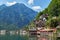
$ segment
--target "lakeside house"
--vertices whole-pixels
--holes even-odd
[[[35,36],[39,39],[36,40],[43,40],[45,38],[47,40],[55,40],[53,39],[55,35],[54,36],[56,29],[42,29],[40,30],[30,30],[29,32],[29,36]]]
[[[8,32],[10,32],[10,35],[26,35],[27,33],[27,31],[22,29],[18,30],[14,30]]]
[[[56,27],[57,29],[57,38],[60,38],[60,25]]]
[[[19,34],[22,35],[27,35],[28,32],[25,30],[21,29]]]
[[[40,35],[37,35],[38,39],[39,37],[40,39],[41,40],[41,38],[46,38],[48,40],[53,40],[53,39],[56,29],[45,29],[37,31],[40,32]]]
[[[13,30],[8,32],[10,32],[10,35],[15,35],[17,33],[15,32],[17,31]]]
[[[6,30],[0,30],[0,35],[5,35],[6,34]]]
[[[0,30],[0,35],[27,35],[28,32],[25,30],[22,29],[18,30]]]
[[[29,30],[29,36],[33,35],[31,36],[37,36],[37,30]]]

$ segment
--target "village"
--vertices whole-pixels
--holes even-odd
[[[34,20],[34,24],[36,24],[34,26],[36,27],[32,27],[30,26],[28,30],[28,31],[24,29],[16,30],[0,30],[0,35],[8,35],[6,34],[13,35],[24,35],[22,36],[28,35],[29,37],[34,36],[35,36],[39,39],[37,40],[44,40],[42,39],[51,40],[55,40],[60,37],[60,32],[57,30],[60,30],[60,26],[58,26],[55,28],[49,28],[45,27],[45,24],[47,20],[46,19],[48,16],[48,14],[43,15],[45,14],[41,15],[40,17],[40,20]],[[54,20],[56,17],[53,17]],[[36,39],[35,38],[35,40],[36,40]]]
[[[34,20],[35,27],[30,28],[29,31],[30,35],[36,36],[34,35],[36,35],[38,39],[39,40],[57,40],[58,37],[60,37],[60,32],[57,31],[60,30],[60,27],[59,29],[60,26],[55,27],[57,28],[53,28],[45,27],[46,25],[45,26],[47,19],[45,18],[48,18],[48,14],[44,14],[40,16],[39,19],[40,20]],[[56,19],[56,17],[53,17],[53,19]]]

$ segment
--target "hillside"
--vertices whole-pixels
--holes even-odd
[[[41,15],[46,14],[48,14],[48,17],[46,22],[46,26],[53,27],[58,27],[56,26],[60,25],[60,20],[59,22],[60,18],[60,0],[52,0],[48,7],[44,10],[41,12],[40,11],[36,18],[36,20],[39,20]]]
[[[25,26],[31,22],[29,21],[32,21],[35,17],[37,13],[37,12],[34,11],[23,4],[21,3],[22,4],[17,3],[16,4],[11,6],[5,7],[5,5],[1,6],[0,11],[0,29],[16,29],[20,28],[19,29],[24,27],[22,26]]]

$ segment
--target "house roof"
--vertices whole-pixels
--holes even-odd
[[[60,26],[55,27],[58,28],[60,28]]]
[[[55,31],[57,29],[45,29],[41,30],[38,31],[42,32],[46,32]]]

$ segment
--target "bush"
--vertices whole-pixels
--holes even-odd
[[[58,19],[54,19],[50,18],[46,23],[46,26],[49,26],[51,28],[55,28],[59,25],[58,22],[59,22]]]

